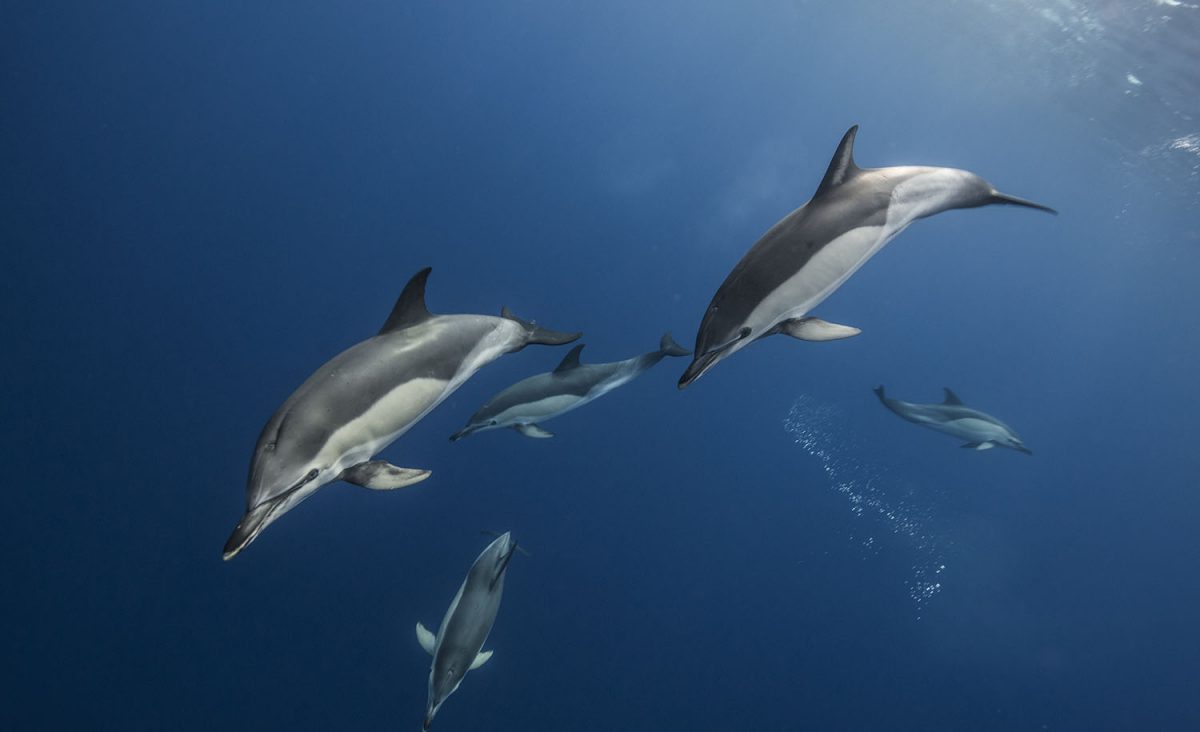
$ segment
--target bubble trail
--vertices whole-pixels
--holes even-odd
[[[907,545],[914,554],[911,576],[903,582],[919,613],[943,588],[942,576],[946,569],[944,550],[947,543],[932,531],[932,507],[923,504],[913,485],[888,477],[889,470],[858,459],[862,446],[853,438],[846,419],[838,408],[803,394],[794,403],[784,421],[784,427],[795,443],[818,462],[832,489],[845,496],[850,514],[868,523],[862,537],[851,536],[865,551],[864,557],[876,554],[882,549],[875,534],[891,534]]]

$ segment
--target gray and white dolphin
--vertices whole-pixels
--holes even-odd
[[[1010,448],[1026,454],[1033,455],[1012,428],[989,414],[965,406],[950,388],[944,388],[945,398],[942,404],[915,404],[887,397],[882,385],[873,389],[880,401],[891,411],[906,420],[967,441],[961,447],[984,450],[997,446]]]
[[[517,546],[507,531],[488,545],[474,562],[448,609],[436,636],[418,622],[416,628],[417,641],[432,657],[428,689],[428,700],[422,729],[428,730],[441,705],[460,685],[467,672],[483,665],[494,653],[481,651],[492,627],[501,602],[506,570]]]
[[[551,331],[519,319],[503,308],[501,317],[478,315],[432,315],[425,305],[425,288],[430,268],[419,271],[407,284],[378,335],[350,347],[319,368],[279,407],[263,428],[253,454],[247,486],[247,510],[225,545],[223,556],[227,560],[237,555],[267,526],[324,485],[339,480],[376,490],[400,488],[427,479],[430,470],[400,468],[371,458],[397,439],[481,368],[500,356],[533,344],[563,345],[581,336]]]
[[[834,340],[859,334],[859,328],[837,325],[806,316],[879,250],[914,221],[944,211],[999,203],[1022,206],[1057,213],[1048,207],[1001,193],[973,172],[949,168],[904,166],[862,170],[852,160],[857,125],[846,132],[813,198],[778,222],[743,256],[714,295],[698,330],[693,360],[678,382],[681,390],[715,365],[756,340],[781,332],[808,341]]]
[[[470,419],[465,427],[449,439],[455,441],[473,433],[509,427],[528,437],[537,438],[554,437],[552,433],[541,427],[541,423],[577,408],[629,382],[655,365],[666,356],[685,356],[690,353],[665,333],[661,338],[658,350],[617,362],[581,365],[580,356],[584,344],[576,345],[554,370],[527,378],[501,391],[485,403]]]

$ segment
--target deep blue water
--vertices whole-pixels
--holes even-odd
[[[436,625],[489,530],[512,530],[533,555],[513,560],[487,666],[471,674],[438,715],[437,730],[1184,730],[1200,728],[1197,545],[1196,373],[1200,364],[1200,125],[1197,116],[1200,10],[1186,2],[1003,3],[565,2],[9,3],[0,11],[3,288],[4,623],[3,729],[418,729],[430,663],[413,638],[414,621]],[[761,232],[812,194],[843,131],[861,123],[856,156],[863,166],[923,164],[970,168],[1008,192],[1054,205],[1060,216],[1002,207],[950,212],[913,225],[815,312],[864,334],[829,345],[774,338],[740,352],[682,393],[674,388],[684,359],[670,359],[627,387],[550,424],[552,441],[491,432],[454,444],[446,440],[491,393],[557,363],[565,349],[533,347],[489,365],[382,456],[435,475],[393,495],[331,484],[269,528],[241,556],[224,564],[219,551],[241,512],[250,450],[267,416],[320,363],[377,330],[408,277],[430,264],[429,306],[437,312],[496,313],[502,305],[552,328],[585,330],[586,359],[608,362],[651,349],[667,328],[688,346],[715,287]],[[944,385],[1015,426],[1036,454],[969,451],[887,414],[870,392],[880,382],[901,399],[936,402]]]

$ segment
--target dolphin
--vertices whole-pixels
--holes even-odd
[[[510,532],[506,532],[489,544],[474,562],[448,609],[436,637],[418,621],[416,625],[417,639],[424,650],[433,657],[428,685],[428,700],[422,729],[428,730],[441,705],[460,685],[467,672],[483,665],[494,653],[481,651],[492,627],[501,602],[506,569],[518,545],[512,540]]]
[[[989,414],[967,407],[952,390],[944,387],[945,397],[941,404],[915,404],[887,397],[881,384],[873,390],[883,405],[905,420],[966,440],[962,447],[983,450],[998,446],[1010,448],[1032,456],[1032,451],[1028,449],[1013,429]]]
[[[579,357],[584,344],[576,345],[552,372],[535,375],[508,387],[491,398],[472,416],[464,428],[450,437],[451,441],[456,441],[473,433],[509,427],[528,437],[549,438],[555,436],[538,424],[577,408],[629,382],[655,365],[666,356],[687,356],[689,352],[674,341],[669,333],[664,333],[657,350],[617,362],[581,365]]]
[[[425,287],[431,268],[424,268],[409,281],[378,334],[347,349],[319,368],[278,408],[265,425],[255,447],[249,471],[246,512],[224,546],[223,559],[230,560],[255,539],[264,528],[326,484],[339,480],[374,490],[392,490],[428,479],[430,470],[397,467],[373,457],[407,431],[477,371],[503,354],[517,351],[530,344],[560,345],[576,340],[581,334],[555,332],[522,320],[503,308],[501,316],[431,314],[425,303]]]
[[[698,330],[693,360],[679,380],[679,388],[685,388],[722,360],[760,339],[780,332],[805,341],[837,340],[859,334],[859,328],[834,324],[807,316],[889,241],[916,220],[947,210],[995,204],[1008,204],[1058,213],[1046,206],[998,192],[992,185],[971,172],[951,168],[906,166],[871,169],[858,168],[852,157],[857,125],[847,130],[813,198],[772,226],[740,260],[714,295]]]

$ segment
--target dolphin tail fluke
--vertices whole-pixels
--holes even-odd
[[[991,202],[995,203],[1025,207],[1036,209],[1057,215],[1058,211],[1050,207],[1028,200],[1006,194],[993,190],[991,194]]]
[[[574,341],[582,336],[582,332],[569,333],[556,331],[544,328],[531,321],[524,320],[514,315],[508,308],[504,307],[501,312],[501,316],[517,323],[525,329],[527,334],[526,344],[555,345],[563,345]]]
[[[886,404],[885,388],[882,384],[872,389],[882,403]]]
[[[660,339],[659,351],[661,355],[678,357],[690,355],[691,352],[687,349],[675,342],[670,333],[666,331]]]

